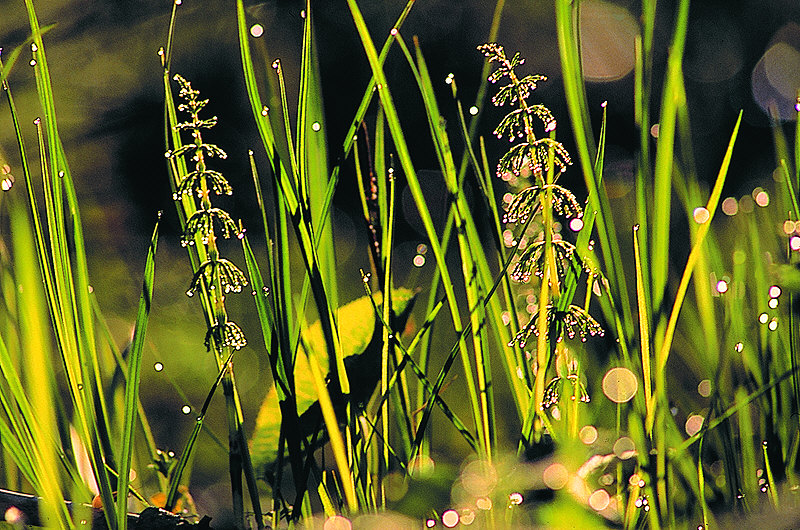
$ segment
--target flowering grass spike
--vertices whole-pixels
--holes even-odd
[[[201,120],[199,113],[209,101],[199,99],[199,91],[193,89],[190,82],[176,74],[173,79],[180,85],[179,96],[186,101],[178,106],[178,110],[189,113],[191,119],[177,124],[174,128],[178,131],[190,131],[193,141],[166,153],[167,158],[187,157],[195,168],[182,178],[173,197],[178,200],[188,196],[196,197],[199,201],[197,209],[189,216],[181,241],[184,246],[194,245],[197,240],[205,247],[206,260],[198,266],[186,294],[191,297],[199,290],[207,293],[213,307],[213,321],[209,322],[209,327],[205,339],[207,349],[214,349],[217,354],[222,354],[225,348],[240,349],[246,345],[244,334],[238,325],[228,320],[224,305],[225,293],[240,292],[247,283],[247,279],[241,270],[229,260],[220,257],[217,245],[218,234],[227,239],[233,234],[239,236],[239,230],[232,218],[225,210],[212,206],[210,193],[230,195],[233,190],[222,174],[206,167],[206,157],[226,158],[226,153],[216,145],[204,142],[201,130],[213,128],[217,123],[217,116]]]

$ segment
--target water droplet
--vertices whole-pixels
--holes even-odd
[[[78,383],[77,386],[77,390],[82,391],[84,387],[85,386],[81,383]]]
[[[250,33],[252,37],[257,38],[262,36],[264,32],[264,27],[260,24],[254,24],[250,29]]]
[[[768,322],[769,318],[768,314],[766,312],[759,315],[758,319],[761,324],[765,324]]]
[[[551,120],[545,124],[545,132],[550,132],[556,129],[556,120]]]
[[[262,108],[261,115],[265,117],[268,115],[269,109],[267,106],[265,106]]]
[[[278,70],[280,67],[280,61],[279,59],[275,59],[272,64],[272,68],[276,70]]]
[[[30,47],[31,51],[32,52],[36,52],[38,51],[38,47],[36,43],[31,43]]]
[[[154,365],[154,369],[156,372],[160,372],[163,370],[164,366],[161,362],[156,362]]]
[[[716,285],[716,289],[718,293],[723,294],[723,293],[727,292],[729,287],[727,282],[724,280],[719,280]]]
[[[479,111],[478,107],[474,106],[471,106],[469,110],[469,114],[473,116],[477,115]]]
[[[316,132],[321,130],[321,124],[318,122],[314,122],[312,125],[312,130]]]
[[[29,65],[32,67],[36,66],[37,63],[35,59],[31,59],[33,60],[30,60]]]
[[[660,130],[660,126],[657,122],[656,124],[652,125],[650,131],[651,136],[654,138],[658,138]]]
[[[704,207],[696,207],[693,212],[693,218],[695,222],[699,224],[703,224],[707,222],[710,218],[710,214],[708,210]]]
[[[0,188],[4,191],[9,191],[12,187],[15,181],[15,178],[11,175],[10,174],[6,176],[0,182]]]
[[[449,509],[442,513],[442,518],[441,516],[443,526],[447,528],[452,528],[458,525],[459,520],[459,516],[457,512],[453,509]]]
[[[762,189],[757,187],[757,188],[753,190],[752,197],[756,204],[761,207],[765,207],[769,205],[770,199],[769,195],[766,191]]]
[[[175,0],[175,2],[174,2],[176,6],[180,6],[182,4],[182,0]]]
[[[704,421],[704,417],[696,414],[690,416],[687,420],[685,424],[685,430],[688,436],[692,436],[698,433],[701,429]]]
[[[305,10],[301,10],[300,14],[301,18],[305,19],[306,17],[306,12]]]
[[[186,291],[186,295],[189,297],[192,297],[194,295],[194,291],[191,289],[190,289]]]
[[[606,108],[608,103],[607,100],[601,103],[601,108]]]
[[[453,73],[449,73],[445,80],[445,83],[449,85],[453,83],[454,79],[454,75]]]
[[[419,254],[418,254],[414,256],[413,261],[413,265],[417,267],[420,267],[424,266],[425,262],[426,261],[424,256]]]
[[[769,308],[774,309],[776,309],[778,306],[778,299],[776,298],[771,298],[768,303]]]
[[[183,414],[188,415],[191,411],[192,410],[190,406],[188,405],[184,405],[181,410]]]
[[[392,28],[390,31],[390,35],[394,36],[397,35],[398,31],[398,29],[396,28]]]
[[[770,287],[769,292],[769,297],[774,299],[779,297],[780,296],[782,292],[781,288],[777,285],[774,285]]]

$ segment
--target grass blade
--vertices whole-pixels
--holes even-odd
[[[125,391],[124,424],[121,438],[120,461],[120,466],[118,470],[118,485],[119,499],[116,508],[117,525],[124,529],[127,521],[127,495],[132,457],[134,446],[134,430],[137,420],[139,397],[139,389],[142,355],[145,334],[149,317],[153,293],[155,269],[155,255],[157,247],[158,233],[158,221],[153,232],[146,260],[143,283],[131,347],[129,352],[127,376]]]

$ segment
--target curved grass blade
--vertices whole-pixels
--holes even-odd
[[[672,344],[678,316],[685,297],[695,264],[698,258],[704,240],[708,233],[717,208],[727,174],[742,118],[743,112],[740,111],[737,121],[735,125],[715,183],[706,205],[709,216],[708,220],[699,227],[695,242],[692,248],[681,278],[660,349],[657,354],[656,363],[656,373],[663,374]]]

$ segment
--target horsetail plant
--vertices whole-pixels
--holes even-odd
[[[572,162],[566,148],[554,138],[556,120],[546,105],[529,103],[530,93],[547,77],[540,75],[517,76],[516,69],[525,62],[518,52],[509,58],[501,44],[489,43],[477,47],[490,61],[499,66],[488,78],[491,83],[504,82],[492,99],[494,106],[514,105],[494,130],[495,137],[516,142],[501,158],[495,171],[499,177],[509,173],[518,178],[530,179],[533,183],[513,195],[503,219],[504,223],[524,225],[534,216],[539,216],[541,231],[521,252],[509,275],[515,282],[526,283],[534,276],[540,279],[538,310],[509,343],[524,348],[533,334],[536,338],[535,353],[535,380],[527,417],[523,426],[523,444],[538,440],[549,421],[544,411],[560,402],[560,389],[568,382],[572,386],[571,401],[575,404],[588,401],[588,393],[581,382],[578,361],[565,345],[563,339],[577,336],[584,342],[588,336],[603,335],[603,328],[588,312],[589,296],[583,308],[571,303],[577,278],[583,271],[590,272],[575,245],[563,239],[556,230],[554,214],[575,219],[575,227],[582,227],[583,209],[572,192],[555,182]],[[570,436],[577,435],[577,409],[573,408],[570,418]],[[556,376],[546,385],[548,368],[555,364]],[[546,136],[537,136],[534,125],[541,121]]]
[[[232,195],[232,188],[223,175],[207,166],[207,159],[215,157],[223,159],[228,155],[217,145],[203,141],[202,131],[214,127],[218,121],[216,117],[201,119],[200,113],[207,103],[185,78],[177,74],[173,78],[180,86],[179,97],[185,101],[177,106],[178,111],[189,113],[189,120],[172,124],[174,148],[164,153],[170,162],[175,192],[172,197],[177,203],[181,219],[186,219],[180,244],[196,249],[198,261],[186,295],[192,297],[199,292],[208,329],[204,341],[207,351],[213,352],[218,369],[225,374],[222,381],[227,408],[230,446],[229,457],[235,520],[243,528],[245,524],[241,478],[244,470],[256,521],[262,527],[257,489],[245,439],[242,429],[243,418],[233,373],[232,353],[244,347],[248,343],[240,326],[228,318],[225,302],[226,294],[240,292],[248,283],[244,273],[231,261],[220,256],[218,238],[228,238],[233,234],[240,238],[245,234],[226,211],[212,205],[211,194]],[[177,500],[177,492],[182,472],[191,454],[195,437],[191,437],[172,478],[166,508],[171,508]],[[181,145],[179,132],[190,131],[192,142]],[[175,122],[174,113],[169,113],[170,98],[168,93],[168,114]]]

